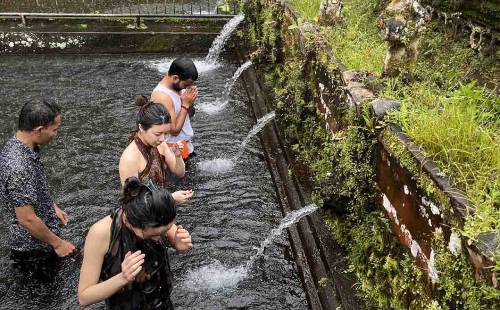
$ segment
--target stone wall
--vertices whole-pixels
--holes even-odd
[[[68,19],[61,18],[55,19],[26,19],[23,25],[19,19],[8,19],[0,20],[0,54],[17,54],[50,53],[66,54],[77,53],[113,53],[136,52],[178,52],[203,53],[207,52],[213,40],[218,34],[228,18],[191,19],[157,18],[109,18],[93,19],[80,17]]]
[[[500,15],[500,3],[495,0],[477,0],[473,1],[467,0],[421,0],[422,3],[451,14],[455,13],[459,13],[469,20],[482,24],[487,27],[495,29],[498,31],[500,30],[500,19],[498,18]]]

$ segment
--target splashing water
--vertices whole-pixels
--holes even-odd
[[[244,71],[252,65],[252,61],[247,61],[242,65],[241,65],[233,75],[233,77],[225,84],[224,89],[222,94],[222,98],[214,102],[200,104],[199,107],[202,111],[208,114],[215,114],[221,111],[226,107],[229,102],[229,96],[236,82]]]
[[[147,66],[153,69],[155,69],[162,74],[164,74],[168,73],[169,68],[173,60],[174,59],[163,59],[165,60],[155,61],[149,61],[147,62]],[[207,63],[204,61],[195,59],[193,61],[196,67],[199,74],[203,74],[203,73],[211,71],[221,66],[218,64]]]
[[[250,131],[246,137],[240,145],[238,152],[234,157],[230,159],[224,158],[217,158],[209,160],[201,161],[198,165],[199,169],[205,172],[216,174],[220,174],[228,172],[232,170],[240,158],[243,154],[249,141],[269,123],[275,116],[275,112],[273,111],[260,118]]]
[[[203,161],[198,164],[199,169],[205,172],[208,172],[214,174],[220,174],[225,173],[231,171],[234,167],[235,163],[230,159],[222,158],[215,158],[215,159]]]
[[[232,18],[229,22],[225,24],[219,35],[213,42],[208,54],[205,59],[205,63],[210,64],[216,64],[218,60],[220,54],[225,44],[229,38],[232,33],[237,27],[244,19],[245,17],[243,13],[240,13]]]
[[[290,213],[281,220],[280,224],[277,228],[273,229],[257,250],[257,253],[251,256],[249,260],[245,264],[232,268],[224,267],[221,262],[214,260],[211,264],[192,270],[188,271],[181,285],[185,289],[192,291],[206,290],[211,291],[236,287],[240,282],[248,276],[249,272],[256,260],[264,254],[264,250],[268,246],[281,234],[283,230],[296,223],[302,218],[312,213],[318,209],[317,205],[312,204]]]
[[[221,261],[215,260],[210,264],[197,269],[188,271],[182,284],[182,287],[191,291],[205,290],[210,291],[227,288],[235,287],[243,279],[247,276],[247,271],[243,265],[235,268],[228,268],[222,265]]]
[[[223,110],[227,104],[227,102],[223,102],[219,100],[214,101],[216,102],[203,102],[197,105],[197,109],[198,108],[203,112],[207,114],[212,115],[217,114]]]

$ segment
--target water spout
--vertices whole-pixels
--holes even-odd
[[[264,255],[264,250],[281,234],[283,230],[298,222],[302,218],[316,211],[318,208],[315,204],[311,204],[305,207],[287,214],[281,221],[279,226],[271,231],[270,233],[260,245],[256,254],[252,255],[245,264],[232,268],[225,267],[221,262],[215,260],[210,264],[197,269],[188,271],[181,286],[186,289],[192,291],[198,291],[202,290],[213,291],[236,287],[241,281],[247,277],[256,260],[260,257]]]
[[[221,99],[214,102],[200,104],[200,109],[208,114],[215,114],[221,111],[226,107],[229,102],[229,97],[232,90],[235,84],[243,72],[252,65],[252,61],[247,61],[242,65],[241,65],[233,75],[233,76],[225,85],[222,95]]]
[[[199,169],[203,171],[215,174],[225,173],[232,170],[238,161],[245,151],[246,147],[250,140],[268,124],[275,116],[275,112],[273,111],[260,118],[247,135],[240,145],[238,152],[234,157],[230,159],[226,158],[217,158],[209,160],[201,161],[198,165]]]
[[[223,28],[221,32],[217,38],[213,42],[208,54],[205,59],[205,62],[211,64],[216,64],[218,60],[220,54],[231,34],[244,19],[245,17],[243,13],[240,13],[232,18]]]
[[[223,100],[227,102],[229,98],[229,96],[236,82],[244,71],[249,68],[252,64],[253,63],[249,60],[248,60],[237,69],[233,76],[226,84],[224,88],[222,96]]]
[[[273,111],[260,118],[251,130],[247,136],[242,142],[239,149],[238,153],[233,157],[233,162],[237,162],[238,160],[243,154],[249,141],[268,124],[271,120],[275,118],[275,112]]]
[[[249,270],[257,259],[264,254],[265,248],[275,240],[281,233],[284,229],[289,227],[293,224],[297,223],[300,219],[316,211],[319,208],[314,204],[310,204],[303,208],[294,211],[286,215],[281,221],[279,226],[271,231],[267,238],[263,241],[257,251],[257,253],[250,257],[246,265],[246,269]]]

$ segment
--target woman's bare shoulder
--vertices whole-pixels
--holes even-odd
[[[112,220],[111,216],[106,216],[91,226],[87,235],[86,242],[91,242],[97,245],[98,248],[102,251],[107,251],[110,242],[111,228]]]
[[[125,149],[123,152],[121,157],[124,159],[129,160],[135,160],[140,153],[140,152],[135,142],[136,141],[132,141]]]

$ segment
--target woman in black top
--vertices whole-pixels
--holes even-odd
[[[92,226],[86,238],[83,263],[81,268],[78,294],[80,305],[88,305],[105,300],[109,309],[172,309],[170,294],[172,287],[172,277],[166,247],[170,245],[179,251],[187,251],[192,247],[191,238],[188,232],[180,226],[171,233],[168,229],[174,224],[176,215],[175,202],[171,195],[163,189],[152,188],[141,184],[136,177],[129,177],[125,183],[121,208],[115,210],[111,215],[104,218]]]

